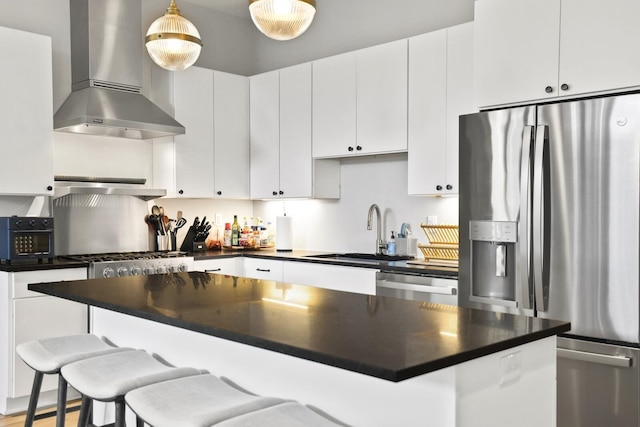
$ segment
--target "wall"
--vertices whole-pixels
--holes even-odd
[[[391,230],[397,232],[403,222],[409,223],[413,232],[413,237],[417,237],[420,243],[427,244],[426,238],[420,227],[420,223],[426,223],[428,215],[437,215],[439,223],[458,224],[458,197],[443,198],[407,196],[407,166],[406,155],[388,155],[384,156],[344,159],[341,163],[341,200],[313,200],[254,202],[254,215],[275,224],[275,218],[286,213],[293,218],[294,248],[311,250],[361,252],[371,253],[375,251],[376,229],[375,218],[372,231],[366,229],[368,208],[375,202],[381,209],[383,220],[383,239],[388,240]]]

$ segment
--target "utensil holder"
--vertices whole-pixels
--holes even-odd
[[[156,250],[159,251],[169,251],[170,249],[170,237],[167,235],[157,235],[156,238]]]

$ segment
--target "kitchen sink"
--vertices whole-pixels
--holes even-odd
[[[392,261],[397,261],[410,260],[415,258],[409,255],[388,255],[382,254],[360,253],[328,253],[330,254],[309,255],[308,257],[327,259],[343,260],[345,261],[352,260],[356,260],[361,262]]]

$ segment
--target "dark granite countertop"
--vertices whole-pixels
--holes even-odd
[[[31,290],[179,327],[396,382],[568,331],[570,323],[383,297],[378,297],[283,283],[195,272],[184,273],[34,284],[28,285]]]

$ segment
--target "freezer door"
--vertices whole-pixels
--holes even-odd
[[[533,173],[543,177],[542,181],[534,181],[532,234],[533,266],[537,294],[536,309],[540,317],[571,321],[573,335],[633,343],[639,343],[639,279],[640,239],[639,235],[640,175],[640,95],[635,94],[540,106],[538,111],[537,144],[546,137],[541,167],[546,168],[541,176],[537,164]],[[535,199],[542,191],[542,197]]]
[[[639,398],[640,371],[638,366],[640,350],[636,348],[622,347],[585,341],[558,338],[558,366],[557,370],[558,390],[557,426],[603,427],[627,427],[640,425]]]
[[[535,127],[535,107],[521,107],[460,116],[459,167],[460,171],[459,222],[460,227],[459,288],[458,301],[461,306],[507,312],[533,315],[533,290],[529,273],[531,203],[533,131]]]

